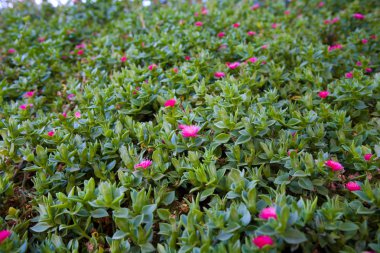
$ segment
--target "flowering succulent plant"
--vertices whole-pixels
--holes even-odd
[[[380,76],[378,0],[341,1],[337,0],[253,1],[211,0],[192,5],[186,1],[168,0],[164,6],[155,1],[136,1],[94,0],[80,1],[55,8],[46,2],[38,6],[32,1],[12,1],[12,8],[0,9],[0,200],[0,252],[243,252],[380,252],[379,222],[380,196]]]

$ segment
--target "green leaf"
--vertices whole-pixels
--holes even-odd
[[[310,179],[308,178],[306,178],[302,177],[304,178],[299,178],[298,183],[300,187],[307,190],[312,191],[314,190],[314,187]]]
[[[230,135],[223,133],[218,134],[214,139],[214,142],[218,143],[222,144],[220,143],[225,143],[229,141],[230,137]]]
[[[98,208],[100,209],[97,209],[93,211],[91,211],[91,216],[94,218],[100,218],[107,217],[109,216],[108,212],[104,209],[102,208]]]
[[[52,226],[48,224],[45,222],[40,222],[35,225],[36,226],[31,227],[31,231],[32,230],[35,232],[40,233],[45,231],[52,227]]]
[[[352,222],[348,221],[345,222],[340,224],[339,223],[338,229],[342,231],[348,232],[353,231],[355,231],[359,229],[359,226]]]
[[[157,212],[158,215],[161,220],[168,220],[170,216],[170,213],[168,209],[158,209]]]
[[[299,231],[299,230],[291,228],[288,228],[282,236],[285,241],[290,244],[297,244],[301,243],[305,241],[307,241],[307,239],[303,232]]]

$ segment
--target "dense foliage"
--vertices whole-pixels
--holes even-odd
[[[244,1],[208,1],[207,6],[189,5],[174,1],[165,6],[142,7],[129,1],[101,0],[53,8],[49,3],[38,6],[28,1],[18,3],[12,8],[0,10],[0,213],[0,252],[223,252],[293,251],[304,252],[380,252],[380,88],[379,5],[377,0],[335,1],[293,1],[286,7],[283,1],[261,1],[261,5]]]

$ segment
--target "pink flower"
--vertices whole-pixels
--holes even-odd
[[[328,51],[330,52],[334,50],[342,49],[342,45],[341,44],[338,44],[334,45],[328,46]]]
[[[331,21],[327,19],[328,20],[324,20],[324,23],[325,25],[330,24]]]
[[[201,14],[203,15],[207,15],[208,13],[208,9],[204,7],[202,7]]]
[[[231,69],[235,69],[240,66],[240,63],[238,62],[235,62],[231,63],[227,63],[227,66]]]
[[[318,96],[322,99],[328,98],[326,97],[330,94],[329,91],[320,91],[318,94]]]
[[[252,241],[257,247],[261,249],[262,248],[267,245],[273,245],[274,243],[273,239],[269,236],[265,235],[262,235],[255,237]]]
[[[284,13],[286,15],[290,15],[291,11],[290,13],[290,10],[285,10]]]
[[[355,13],[354,15],[353,13],[353,18],[360,20],[363,20],[365,17],[366,16],[360,13]]]
[[[171,99],[167,100],[164,104],[165,107],[174,107],[176,103],[176,100],[174,99]]]
[[[224,44],[223,44],[219,46],[219,49],[226,49],[228,46]]]
[[[378,39],[377,38],[377,36],[375,35],[371,35],[370,38],[374,40]]]
[[[48,136],[53,137],[55,133],[54,131],[49,131],[48,134]]]
[[[373,71],[372,68],[367,68],[364,70],[368,73],[371,73]]]
[[[281,24],[274,23],[270,26],[274,29],[275,29]]]
[[[319,2],[318,4],[318,8],[319,6],[320,8],[324,6],[326,4],[323,2]]]
[[[339,22],[340,19],[337,17],[336,17],[332,19],[331,22],[332,24],[335,23]]]
[[[214,77],[217,78],[221,78],[225,77],[225,73],[223,72],[215,72]]]
[[[10,54],[16,53],[16,50],[14,48],[10,48],[8,51],[9,55]]]
[[[77,55],[83,55],[84,54],[84,50],[80,49],[82,50],[78,50]]]
[[[11,232],[12,231],[7,230],[3,230],[1,231],[0,232],[0,244],[4,242],[9,236],[10,238]]]
[[[68,100],[73,100],[75,96],[75,94],[68,94],[67,97]]]
[[[329,167],[334,171],[338,171],[344,169],[344,167],[338,162],[331,160],[329,160],[325,162],[325,165]]]
[[[346,184],[346,188],[350,191],[356,191],[361,190],[361,188],[359,184],[355,182],[349,182]]]
[[[202,25],[204,24],[200,21],[198,21],[193,24],[198,27],[204,26]]]
[[[259,60],[255,57],[251,57],[253,58],[250,58],[246,61],[248,62],[255,63]]]
[[[176,67],[172,69],[174,73],[178,73],[178,67],[177,69]]]
[[[38,42],[42,43],[43,42],[45,41],[45,37],[40,37],[39,39],[38,37]]]
[[[251,7],[251,10],[255,10],[259,8],[260,8],[260,4],[257,3],[255,4]]]
[[[373,155],[370,153],[366,154],[365,153],[364,158],[367,162],[368,161],[372,158]]]
[[[157,65],[156,64],[152,64],[148,66],[148,69],[151,71],[157,68]]]
[[[65,119],[67,117],[67,113],[65,112],[63,112],[62,115]]]
[[[273,218],[277,220],[277,216],[275,207],[268,207],[263,209],[262,209],[260,213],[259,214],[259,218],[267,220],[270,218]]]
[[[234,23],[233,26],[235,28],[239,28],[240,27],[240,23]]]
[[[197,133],[199,132],[200,128],[199,126],[193,125],[180,125],[179,127],[182,131],[182,136],[186,138],[192,137],[196,137],[198,136]]]
[[[356,66],[360,66],[358,67],[362,66],[362,63],[359,61],[357,61],[356,64]]]
[[[268,48],[268,44],[267,46],[266,44],[261,47],[263,49],[267,49]]]
[[[181,25],[185,24],[185,21],[181,19],[180,21],[179,19],[179,25]]]
[[[345,75],[345,77],[349,79],[353,78],[353,73],[351,72],[347,72]]]
[[[74,116],[77,118],[81,118],[81,113],[77,111],[78,112],[75,112]]]
[[[126,62],[127,58],[126,56],[122,56],[120,60],[121,60],[122,63]]]
[[[256,35],[256,32],[254,31],[248,31],[247,34],[248,36],[252,36]]]
[[[142,161],[134,166],[135,169],[140,168],[146,169],[147,168],[152,165],[152,161],[150,160],[142,160]]]
[[[24,95],[25,98],[32,98],[34,96],[35,92],[36,91],[28,91],[30,92],[26,92]]]
[[[188,61],[192,60],[191,59],[191,57],[189,56],[185,56],[185,60]]]
[[[226,35],[225,32],[219,32],[217,35],[217,37],[222,38]]]
[[[81,43],[75,46],[77,47],[74,48],[79,49],[83,49],[87,46],[83,43]]]
[[[198,11],[197,13],[196,11],[194,14],[195,17],[198,17],[199,15]]]
[[[367,44],[368,43],[368,39],[363,39],[361,40],[362,44]]]
[[[23,110],[27,110],[29,106],[30,107],[33,107],[33,104],[23,104],[19,106],[19,109]]]

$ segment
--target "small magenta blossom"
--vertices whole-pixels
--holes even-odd
[[[157,68],[157,65],[156,64],[152,64],[148,66],[148,68],[151,72],[152,71]]]
[[[284,13],[286,15],[290,15],[291,11],[290,13],[290,10],[285,10]]]
[[[347,189],[350,191],[357,191],[361,190],[361,187],[358,183],[354,182],[349,182],[344,186],[346,186],[346,190]]]
[[[225,32],[219,32],[217,35],[217,37],[222,38],[226,35]]]
[[[62,115],[64,118],[67,118],[67,113],[65,112],[63,112]]]
[[[199,21],[198,21],[193,24],[198,27],[199,27],[203,26],[203,22]]]
[[[278,28],[280,24],[274,23],[270,26],[274,29]]]
[[[258,3],[254,4],[251,8],[251,10],[256,10],[260,8],[260,4]]]
[[[231,63],[227,63],[227,66],[231,69],[235,69],[240,66],[240,63],[238,62],[235,62]]]
[[[74,113],[74,116],[77,118],[81,118],[81,113],[78,111]]]
[[[376,40],[377,38],[378,37],[374,34],[370,36],[371,39]]]
[[[263,49],[267,49],[268,47],[268,45],[266,44],[260,47]]]
[[[342,49],[344,47],[340,44],[338,44],[334,45],[328,46],[328,51],[330,52],[336,50]]]
[[[351,72],[347,72],[345,75],[346,78],[351,79],[353,78],[353,73]]]
[[[330,91],[320,91],[318,94],[318,96],[322,99],[323,99],[327,98],[330,93],[328,92]]]
[[[126,56],[122,56],[120,60],[121,60],[122,64],[123,63],[127,61],[127,57]]]
[[[142,160],[142,161],[134,166],[135,169],[140,168],[146,169],[147,168],[152,165],[152,161],[150,160]]]
[[[331,24],[333,24],[339,22],[340,19],[337,17],[336,17],[331,20]]]
[[[36,91],[28,91],[30,92],[26,92],[24,95],[25,98],[32,98],[34,96],[35,92]]]
[[[362,66],[362,62],[361,61],[357,61],[356,64],[356,66],[360,66],[358,67]]]
[[[248,36],[252,36],[256,35],[256,32],[254,31],[248,31],[247,34]]]
[[[39,37],[38,40],[39,43],[43,43],[44,42],[46,38],[44,37]]]
[[[367,153],[369,154],[366,154],[363,156],[366,161],[370,161],[373,155],[371,153]]]
[[[360,13],[355,13],[354,15],[353,13],[353,18],[360,20],[361,20],[365,19],[365,15],[364,15]]]
[[[266,220],[270,219],[271,218],[276,219],[277,221],[277,216],[275,207],[269,207],[262,209],[260,213],[259,214],[259,218]]]
[[[324,20],[324,24],[327,25],[331,23],[331,21],[327,19],[328,20]]]
[[[14,48],[10,48],[8,51],[9,54],[13,54],[17,52],[16,51]]]
[[[233,26],[235,28],[239,28],[240,27],[240,23],[234,23]]]
[[[175,67],[171,70],[175,73],[178,73],[178,68]]]
[[[368,39],[363,39],[361,40],[362,44],[367,44],[368,43]]]
[[[0,233],[0,244],[4,242],[7,238],[11,236],[11,231],[7,230],[1,230]]]
[[[83,55],[84,54],[84,50],[80,49],[82,50],[78,50],[77,53],[77,55]]]
[[[273,239],[269,236],[265,235],[262,235],[258,236],[252,239],[253,244],[259,248],[260,249],[267,245],[273,245],[274,243]]]
[[[331,160],[329,160],[325,162],[325,165],[332,169],[334,171],[338,171],[344,169],[344,168],[339,162]]]
[[[73,100],[75,98],[75,94],[71,93],[72,94],[68,94],[67,97],[68,100]]]
[[[221,78],[225,77],[225,73],[223,72],[216,72],[214,75],[215,78]]]
[[[191,57],[189,56],[185,56],[185,60],[188,61],[192,60],[191,59]]]
[[[174,99],[171,99],[167,100],[164,104],[165,107],[174,107],[176,103],[176,100]]]
[[[247,62],[256,63],[258,60],[258,58],[254,57],[252,57],[248,59]]]
[[[374,70],[371,68],[367,68],[364,70],[368,73],[370,73]]]
[[[181,133],[183,137],[188,138],[195,137],[199,136],[197,135],[200,129],[200,127],[195,125],[179,125],[179,127],[182,131]]]
[[[23,104],[19,106],[19,109],[23,110],[27,110],[29,107],[33,107],[33,104]]]
[[[55,132],[53,131],[49,131],[48,134],[48,136],[53,137],[55,134]]]
[[[208,9],[206,7],[202,7],[201,14],[203,15],[207,15],[208,13]]]

